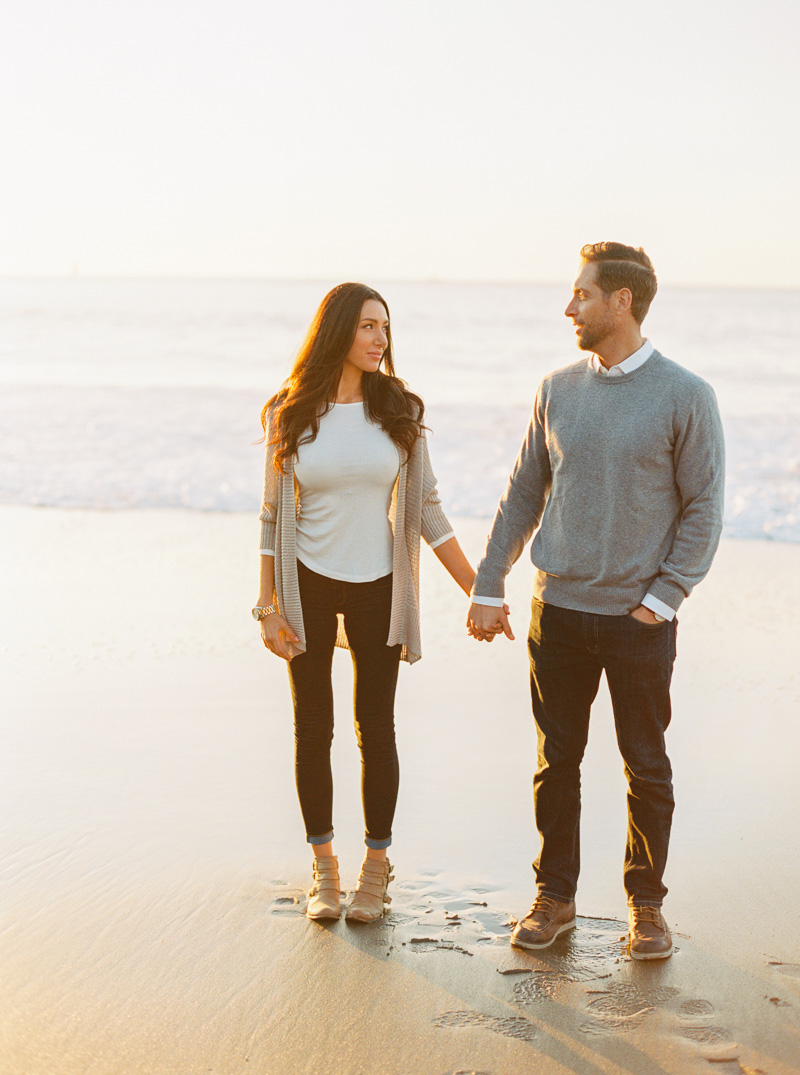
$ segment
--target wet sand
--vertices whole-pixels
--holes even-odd
[[[676,954],[663,964],[635,964],[625,951],[625,905],[620,880],[625,828],[624,783],[606,696],[598,698],[584,770],[583,859],[577,929],[537,956],[508,947],[509,923],[530,904],[536,839],[530,801],[534,738],[529,708],[524,639],[531,569],[522,562],[511,575],[510,598],[517,642],[480,645],[465,637],[463,600],[431,554],[423,552],[423,662],[402,672],[397,711],[402,773],[393,855],[392,915],[377,926],[311,923],[302,914],[309,863],[292,782],[290,708],[284,668],[263,652],[248,614],[253,592],[256,527],[247,517],[173,512],[102,513],[6,508],[0,510],[4,549],[0,705],[3,735],[0,862],[0,1074],[5,1075],[121,1075],[256,1071],[276,1075],[447,1075],[451,1074],[762,1072],[771,1075],[800,1071],[800,860],[797,835],[800,684],[795,648],[800,631],[800,547],[767,543],[725,542],[712,573],[681,611],[670,745],[678,800],[664,909],[676,938]],[[347,654],[336,655],[338,722],[334,749],[337,844],[345,886],[354,882],[362,849],[357,758],[348,710],[351,687]],[[485,525],[467,520],[457,530],[472,557],[480,551]]]

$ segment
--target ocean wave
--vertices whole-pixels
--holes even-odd
[[[4,432],[0,452],[0,503],[117,510],[176,508],[201,511],[258,513],[263,469],[259,414],[265,398],[256,391],[218,388],[96,388],[6,385],[0,399],[0,424]],[[725,532],[728,537],[800,541],[800,425],[795,414],[724,415],[728,456]],[[445,509],[454,516],[491,518],[521,442],[529,416],[528,403],[480,407],[472,404],[432,404],[427,411],[431,451]]]

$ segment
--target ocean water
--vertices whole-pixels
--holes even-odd
[[[331,282],[100,280],[95,279],[0,280],[0,503],[117,509],[180,507],[192,510],[258,512],[263,461],[259,415],[261,407],[285,377],[312,314]],[[545,373],[578,357],[570,322],[563,316],[570,286],[375,282],[390,303],[398,373],[426,399],[431,451],[445,508],[455,516],[491,517],[522,439],[537,384]],[[800,369],[793,329],[800,316],[800,292],[714,289],[663,288],[644,327],[660,351],[710,380],[718,396],[726,432],[728,463],[725,524],[727,536],[800,541]]]

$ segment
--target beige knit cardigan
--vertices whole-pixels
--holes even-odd
[[[409,457],[402,463],[393,489],[389,516],[393,532],[393,575],[390,629],[387,645],[401,645],[401,659],[411,664],[421,657],[419,597],[419,556],[421,535],[430,544],[438,544],[454,534],[440,503],[424,433],[417,440]],[[273,466],[274,447],[267,443],[266,453],[264,491],[261,514],[261,549],[274,549],[275,565],[275,589],[281,613],[301,640],[294,646],[304,653],[306,644],[298,580],[296,549],[296,521],[301,509],[292,460],[287,460],[280,475]],[[341,614],[336,645],[349,649]],[[268,431],[267,442],[274,435]],[[272,429],[271,419],[266,428]]]

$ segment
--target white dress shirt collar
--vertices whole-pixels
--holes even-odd
[[[597,355],[592,355],[590,361],[591,368],[596,372],[610,376],[619,376],[632,372],[645,363],[655,350],[649,339],[645,339],[641,347],[622,362],[610,368],[604,366]]]

